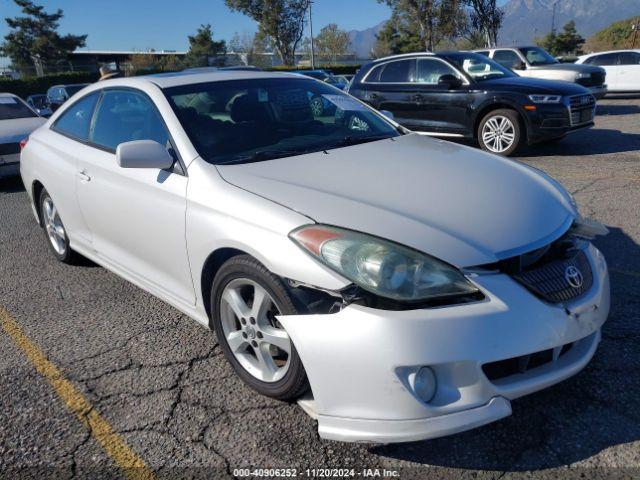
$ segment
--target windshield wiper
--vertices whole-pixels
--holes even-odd
[[[386,139],[393,138],[393,135],[385,134],[380,135],[360,136],[346,136],[326,148],[327,150],[329,149],[342,147],[355,145],[377,141]]]
[[[226,165],[248,163],[270,160],[285,157],[301,155],[309,152],[303,150],[263,150],[247,155],[233,158],[227,161],[217,163],[220,165]]]

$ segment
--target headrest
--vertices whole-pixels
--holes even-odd
[[[258,101],[257,94],[248,93],[235,98],[232,104],[230,114],[231,118],[235,123],[244,122],[263,122],[271,120],[269,114],[266,103]]]

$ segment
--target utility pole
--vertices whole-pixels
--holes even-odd
[[[635,49],[636,42],[638,31],[640,28],[640,17],[639,17],[635,24],[632,25],[631,29],[634,31],[633,36],[631,49]]]
[[[552,36],[555,35],[555,23],[556,7],[559,0],[558,0],[554,2],[552,8],[552,15],[551,30],[551,34]]]
[[[313,32],[312,13],[312,7],[313,1],[309,1],[309,18],[310,30],[311,52],[311,68],[315,70],[315,61],[314,40]]]

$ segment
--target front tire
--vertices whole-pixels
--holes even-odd
[[[46,189],[42,189],[39,199],[41,223],[42,223],[49,247],[58,261],[67,264],[77,264],[82,258],[78,253],[71,249],[68,236],[57,209],[51,197],[48,193]]]
[[[478,127],[477,137],[480,145],[483,150],[500,155],[508,156],[512,154],[520,147],[523,140],[522,130],[518,113],[516,111],[508,109],[498,109],[490,112],[483,118]]]
[[[287,333],[275,317],[279,315],[290,315],[299,313],[281,280],[251,256],[241,255],[230,259],[220,268],[214,280],[211,292],[212,318],[213,326],[224,354],[231,365],[243,381],[260,394],[281,400],[295,400],[309,389],[306,373],[299,356]]]

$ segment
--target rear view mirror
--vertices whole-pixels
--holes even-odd
[[[174,159],[164,146],[157,142],[150,140],[138,140],[119,144],[116,150],[116,158],[120,167],[125,168],[139,168],[158,169],[162,170],[172,167]]]
[[[445,74],[440,76],[438,80],[438,85],[442,86],[446,86],[447,88],[452,89],[459,88],[462,84],[462,80],[458,77],[452,74]]]

